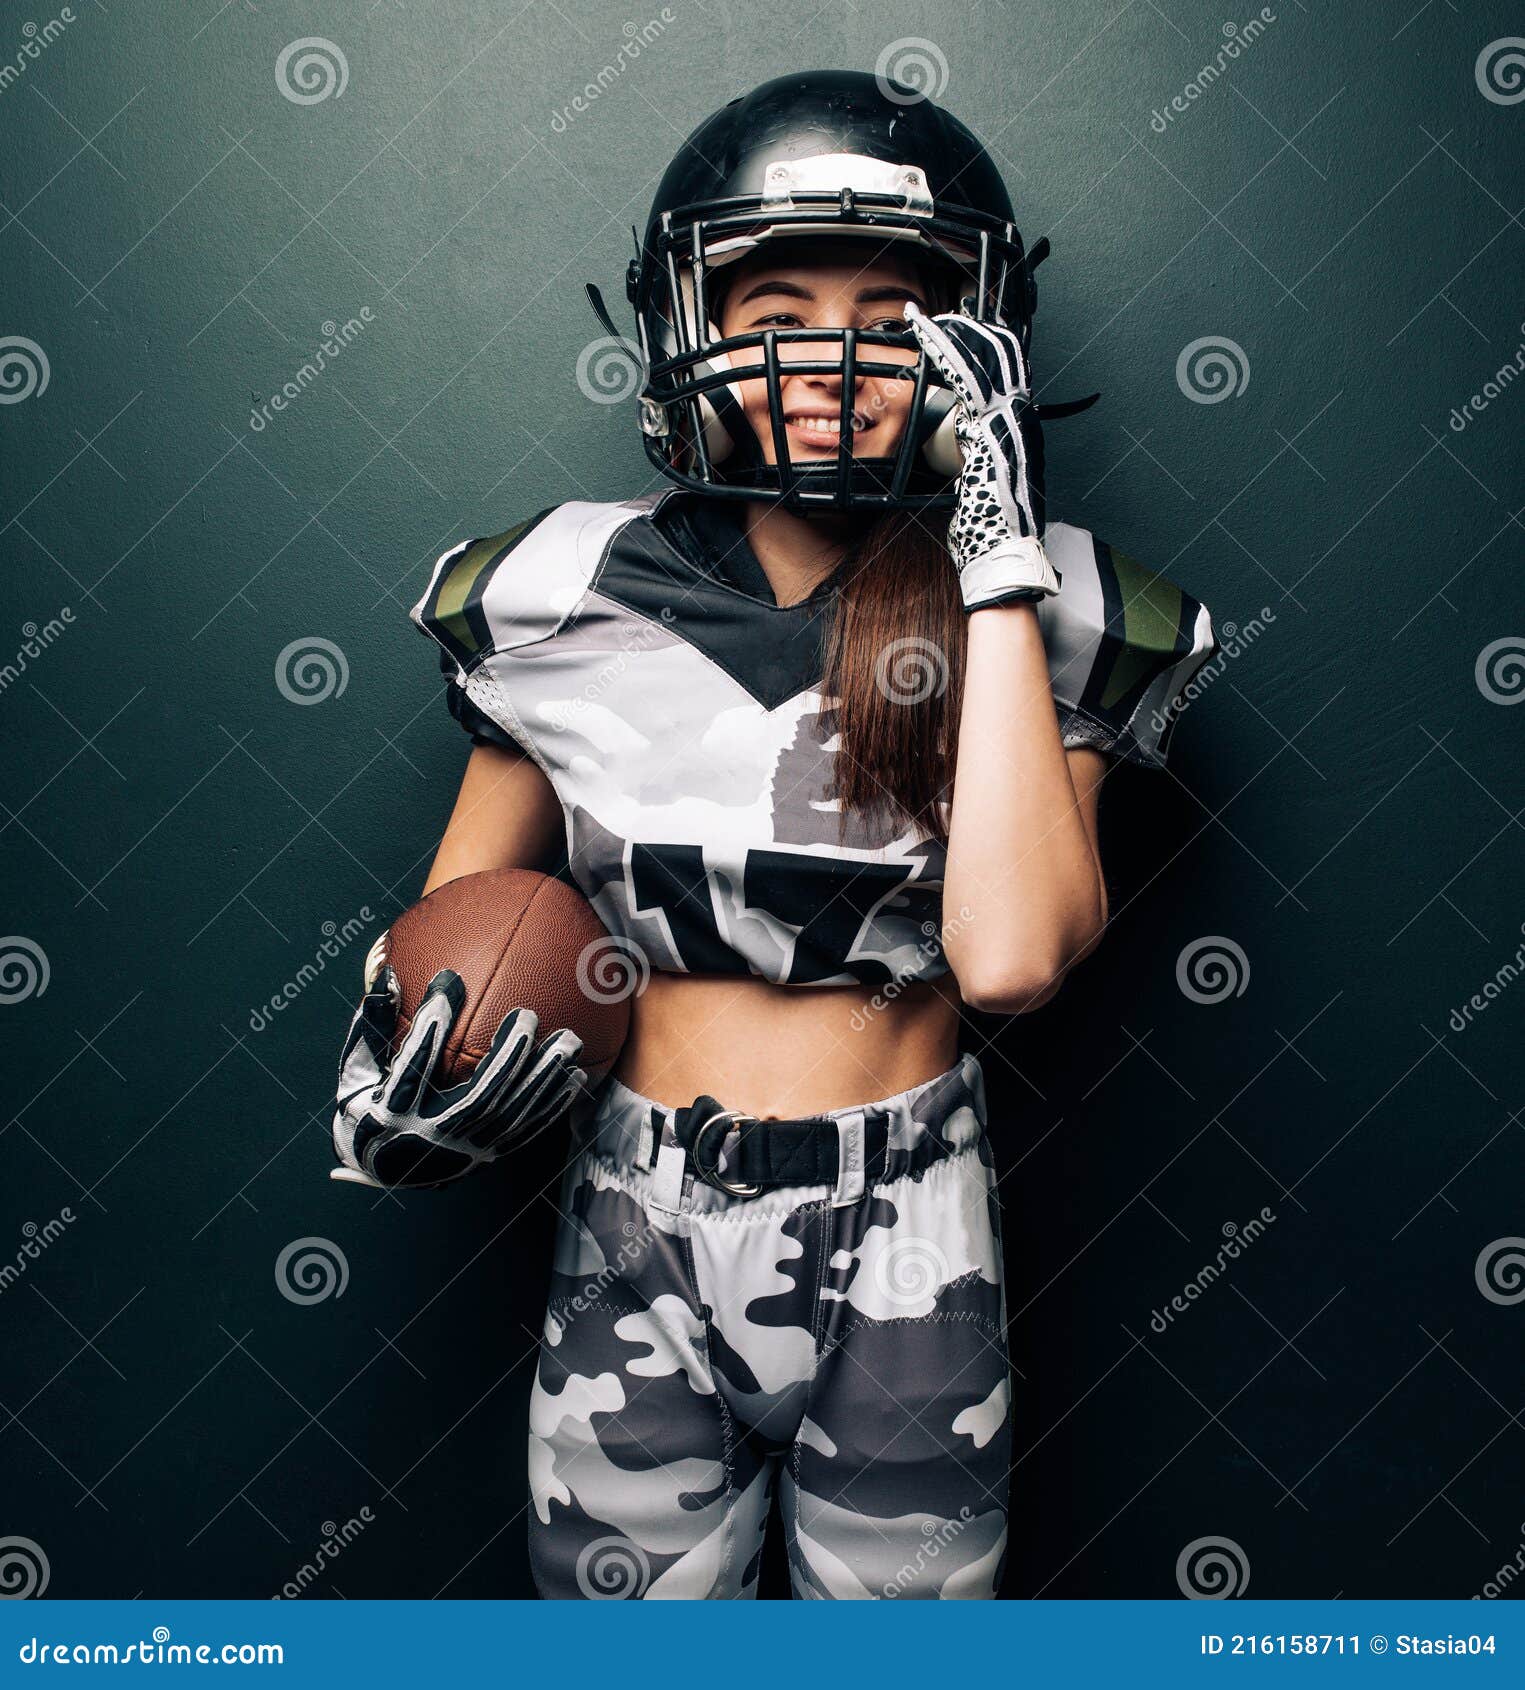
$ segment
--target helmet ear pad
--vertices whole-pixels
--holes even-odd
[[[698,405],[705,448],[711,462],[716,465],[726,462],[741,447],[741,456],[746,457],[745,442],[756,437],[746,419],[739,389],[736,385],[728,383],[710,389],[698,397]],[[709,374],[731,367],[730,354],[719,352],[711,355],[697,366],[696,373]],[[708,338],[716,342],[723,337],[714,321],[707,323]]]

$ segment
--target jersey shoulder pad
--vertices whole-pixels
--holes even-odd
[[[1184,702],[1182,695],[1191,679],[1218,649],[1208,608],[1182,588],[1081,528],[1062,523],[1050,523],[1043,542],[1061,579],[1060,593],[1040,602],[1038,614],[1048,656],[1051,683],[1066,747],[1089,745],[1115,756],[1156,768],[1165,766],[1173,725]]]
[[[442,555],[435,564],[427,590],[409,614],[416,625],[436,640],[458,671],[467,671],[493,652],[522,647],[550,637],[571,616],[586,593],[610,534],[641,511],[642,499],[620,503],[569,502],[551,507],[499,534],[460,543]]]

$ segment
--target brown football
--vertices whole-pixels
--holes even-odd
[[[471,874],[443,884],[397,918],[368,958],[368,975],[384,962],[396,972],[401,994],[396,1040],[406,1035],[432,978],[446,967],[460,975],[467,995],[436,1073],[443,1084],[466,1079],[484,1055],[504,1017],[514,1008],[531,1008],[539,1018],[538,1040],[567,1027],[583,1041],[577,1063],[594,1083],[609,1072],[628,1033],[631,995],[644,982],[626,948],[612,939],[587,900],[566,882],[532,870],[512,868]]]

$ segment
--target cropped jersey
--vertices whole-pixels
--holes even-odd
[[[451,710],[475,736],[522,747],[548,776],[564,808],[569,872],[611,933],[660,971],[751,973],[784,986],[930,980],[948,971],[939,936],[945,847],[918,826],[850,816],[839,834],[840,806],[833,796],[834,699],[822,690],[827,630],[839,583],[831,575],[803,602],[779,607],[738,523],[700,495],[667,487],[624,502],[566,502],[503,534],[460,544],[442,556],[411,618],[439,643]],[[1063,586],[1038,608],[1063,742],[1162,767],[1181,690],[1217,647],[1205,606],[1078,527],[1049,523],[1044,542]],[[736,523],[736,543],[726,544],[725,521]]]

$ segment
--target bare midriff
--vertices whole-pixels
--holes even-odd
[[[792,1118],[860,1104],[894,1095],[952,1068],[958,1056],[959,998],[951,976],[900,986],[780,986],[751,976],[656,973],[632,1003],[631,1032],[612,1071],[623,1084],[673,1110],[706,1094],[757,1117]]]

